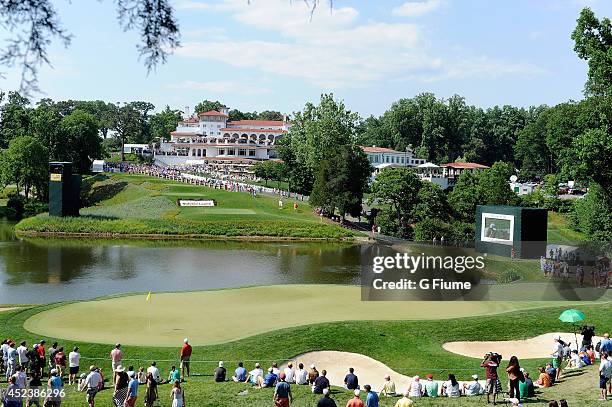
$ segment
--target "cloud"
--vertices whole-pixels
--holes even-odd
[[[407,17],[418,17],[423,15],[434,11],[439,8],[441,4],[441,0],[426,0],[424,1],[409,1],[405,3],[400,6],[396,7],[392,10],[392,14],[396,16]]]
[[[324,3],[320,4],[311,17],[310,10],[304,2],[292,2],[284,0],[252,0],[250,4],[243,0],[226,0],[218,3],[242,29],[230,31],[222,38],[209,37],[195,41],[187,41],[175,52],[179,57],[217,62],[254,71],[303,80],[318,87],[329,88],[365,87],[387,82],[394,79],[411,77],[423,81],[457,78],[461,75],[488,75],[532,73],[536,71],[533,67],[514,64],[484,62],[480,57],[470,59],[466,52],[460,52],[460,58],[449,55],[439,56],[433,51],[419,24],[404,22],[383,22],[363,19],[356,8],[335,6],[331,9]],[[429,0],[423,4],[439,4],[438,0]]]
[[[229,81],[210,81],[204,82],[190,81],[186,81],[181,83],[168,85],[169,88],[174,89],[183,89],[203,91],[220,94],[256,95],[272,93],[272,90],[267,88],[250,85],[246,83],[240,83]]]

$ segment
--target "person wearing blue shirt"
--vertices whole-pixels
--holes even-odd
[[[600,349],[600,354],[603,353],[607,353],[612,352],[612,341],[610,337],[609,333],[604,333],[603,338],[601,342]]]
[[[232,378],[234,382],[244,382],[246,381],[247,371],[245,367],[244,369],[243,362],[239,362],[238,364],[238,368],[235,369],[235,373],[233,377]]]
[[[350,390],[352,390],[359,389],[358,378],[354,373],[354,369],[352,368],[353,367],[349,368],[349,373],[345,376],[344,383],[346,388]]]
[[[273,373],[273,369],[269,367],[268,372],[268,374],[266,374],[263,380],[261,387],[274,387],[276,383],[277,379],[277,376]]]
[[[365,406],[368,407],[379,407],[379,398],[376,392],[372,391],[370,386],[371,385],[367,384],[363,386],[366,393]]]
[[[135,379],[135,373],[133,372],[128,373],[130,380],[128,386],[128,394],[124,406],[127,407],[134,407],[136,403],[139,384],[138,380]]]

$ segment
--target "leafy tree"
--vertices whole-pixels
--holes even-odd
[[[446,195],[442,189],[437,185],[430,182],[422,182],[421,188],[418,190],[417,199],[418,203],[414,206],[413,216],[416,221],[420,221],[427,218],[436,219],[443,221],[448,219],[449,209]]]
[[[284,120],[284,116],[281,112],[275,111],[271,111],[268,110],[260,112],[257,116],[257,119],[260,120],[281,121]]]
[[[525,126],[519,133],[514,149],[515,158],[520,168],[520,175],[522,179],[536,179],[551,171],[552,163],[551,152],[547,145],[546,132],[548,114],[542,114],[535,120]]]
[[[591,129],[586,131],[575,140],[573,146],[578,160],[576,164],[578,173],[582,175],[585,179],[591,180],[603,187],[603,191],[612,191],[612,133],[603,129]]]
[[[118,109],[114,130],[116,131],[116,136],[121,146],[121,161],[125,160],[124,146],[130,137],[140,132],[141,128],[140,117],[139,113],[131,104],[126,104]]]
[[[336,208],[344,220],[347,213],[356,217],[361,215],[363,195],[366,190],[371,171],[371,167],[366,155],[359,147],[341,146],[336,151],[336,155],[328,157],[322,161],[317,172],[312,192],[309,201],[311,205],[319,206],[329,213],[336,213]]]
[[[3,150],[0,154],[0,179],[4,185],[15,184],[18,191],[23,190],[25,198],[28,199],[33,191],[41,198],[46,196],[48,177],[48,155],[47,150],[41,142],[32,136],[20,136],[11,140],[7,149]]]
[[[492,167],[482,172],[478,181],[478,194],[481,204],[490,205],[513,205],[518,203],[518,198],[515,193],[511,190],[509,183],[510,176],[514,174],[514,169],[510,164],[499,161],[494,163]]]
[[[94,116],[80,110],[76,110],[61,120],[60,127],[65,143],[70,146],[66,157],[58,157],[58,159],[65,159],[73,162],[73,167],[77,173],[85,174],[90,172],[91,167],[93,160],[102,157],[102,152],[101,139],[98,134],[98,122]]]
[[[474,218],[476,210],[476,206],[481,203],[480,191],[478,187],[481,174],[468,171],[462,173],[456,181],[455,185],[448,195],[448,202],[455,218],[468,222],[474,222]]]
[[[612,24],[610,19],[606,18],[599,20],[590,8],[584,8],[581,12],[575,29],[572,34],[571,37],[574,42],[574,50],[580,58],[587,61],[588,65],[588,78],[585,88],[587,95],[611,95],[612,87]]]
[[[233,109],[228,112],[229,119],[230,121],[245,120],[254,120],[258,118],[258,113],[256,112],[243,112],[237,109]]]
[[[6,148],[11,140],[15,138],[27,135],[31,120],[29,110],[30,101],[26,98],[22,96],[17,92],[8,92],[7,103],[2,106],[0,112],[0,147]],[[4,99],[5,95],[2,91],[0,94],[0,102]]]
[[[605,191],[601,186],[594,184],[589,189],[588,194],[582,199],[578,200],[574,203],[573,212],[571,218],[573,227],[578,230],[584,233],[587,239],[593,241],[601,241],[610,242],[612,239],[612,199],[609,191]]]
[[[266,187],[268,185],[268,181],[271,180],[282,181],[284,166],[285,165],[281,163],[276,161],[269,160],[265,161],[259,162],[253,166],[253,170],[256,177],[264,179]]]
[[[371,186],[370,200],[370,204],[375,204],[381,206],[388,206],[397,220],[399,229],[397,233],[403,236],[407,235],[408,225],[412,222],[414,209],[418,202],[418,193],[422,186],[422,182],[412,170],[404,167],[400,168],[389,168],[385,169],[378,174]]]
[[[206,112],[212,110],[218,110],[225,107],[225,105],[218,101],[203,100],[203,101],[195,105],[195,113],[197,114]]]
[[[164,110],[151,116],[150,120],[150,124],[152,137],[161,140],[170,140],[170,133],[176,130],[177,125],[182,119],[182,112],[178,110],[173,110],[167,105]]]

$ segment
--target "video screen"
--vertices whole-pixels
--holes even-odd
[[[513,238],[514,220],[514,216],[510,215],[483,213],[482,216],[481,240],[490,242],[506,244],[512,244]]]

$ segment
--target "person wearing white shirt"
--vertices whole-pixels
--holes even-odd
[[[295,383],[299,385],[304,385],[308,384],[308,373],[306,369],[304,369],[304,364],[300,363],[299,362],[298,369],[295,373]]]
[[[21,366],[17,366],[16,369],[15,373],[13,376],[15,379],[15,383],[19,389],[25,389],[26,387],[26,382],[27,378],[26,374],[24,370]]]
[[[554,342],[553,351],[551,355],[553,358],[553,366],[556,370],[556,380],[559,380],[561,371],[561,365],[563,360],[564,352],[564,347],[560,336],[554,338],[555,344]]]
[[[68,357],[69,361],[69,377],[68,384],[76,384],[76,377],[79,371],[80,358],[79,347],[74,347],[72,352],[70,352]]]
[[[417,397],[417,398],[422,396],[422,385],[420,382],[420,377],[418,376],[414,376],[413,381],[410,386],[409,391],[409,397],[413,398]]]
[[[90,373],[85,379],[81,381],[81,386],[80,391],[86,391],[86,399],[90,407],[94,407],[95,397],[101,386],[102,382],[102,376],[98,372],[96,367],[92,365],[90,368]]]
[[[285,376],[285,381],[288,383],[293,383],[294,381],[294,377],[295,373],[293,369],[293,365],[290,361],[287,366],[284,370]]]
[[[256,368],[251,371],[250,371],[246,381],[254,385],[258,385],[258,379],[259,377],[263,377],[263,370],[261,367],[260,363],[256,363],[255,367]]]
[[[469,383],[464,383],[464,394],[467,396],[475,396],[480,394],[481,392],[481,386],[479,382],[478,381],[478,375],[474,374],[473,376],[472,374],[473,381]]]
[[[147,373],[151,373],[153,377],[154,380],[158,383],[162,383],[162,381],[159,369],[156,366],[156,362],[152,362],[150,367],[147,369]]]
[[[18,362],[21,367],[27,368],[29,360],[27,356],[27,354],[28,350],[26,345],[26,341],[22,341],[17,349],[18,358]]]
[[[3,340],[1,345],[0,347],[3,365],[2,366],[3,371],[5,369],[7,365],[8,355],[8,349],[9,347],[8,340]]]
[[[599,384],[601,394],[599,400],[603,401],[606,400],[607,393],[606,392],[606,385],[611,386],[612,374],[612,356],[603,352],[601,354],[601,360],[599,368],[600,383]]]

